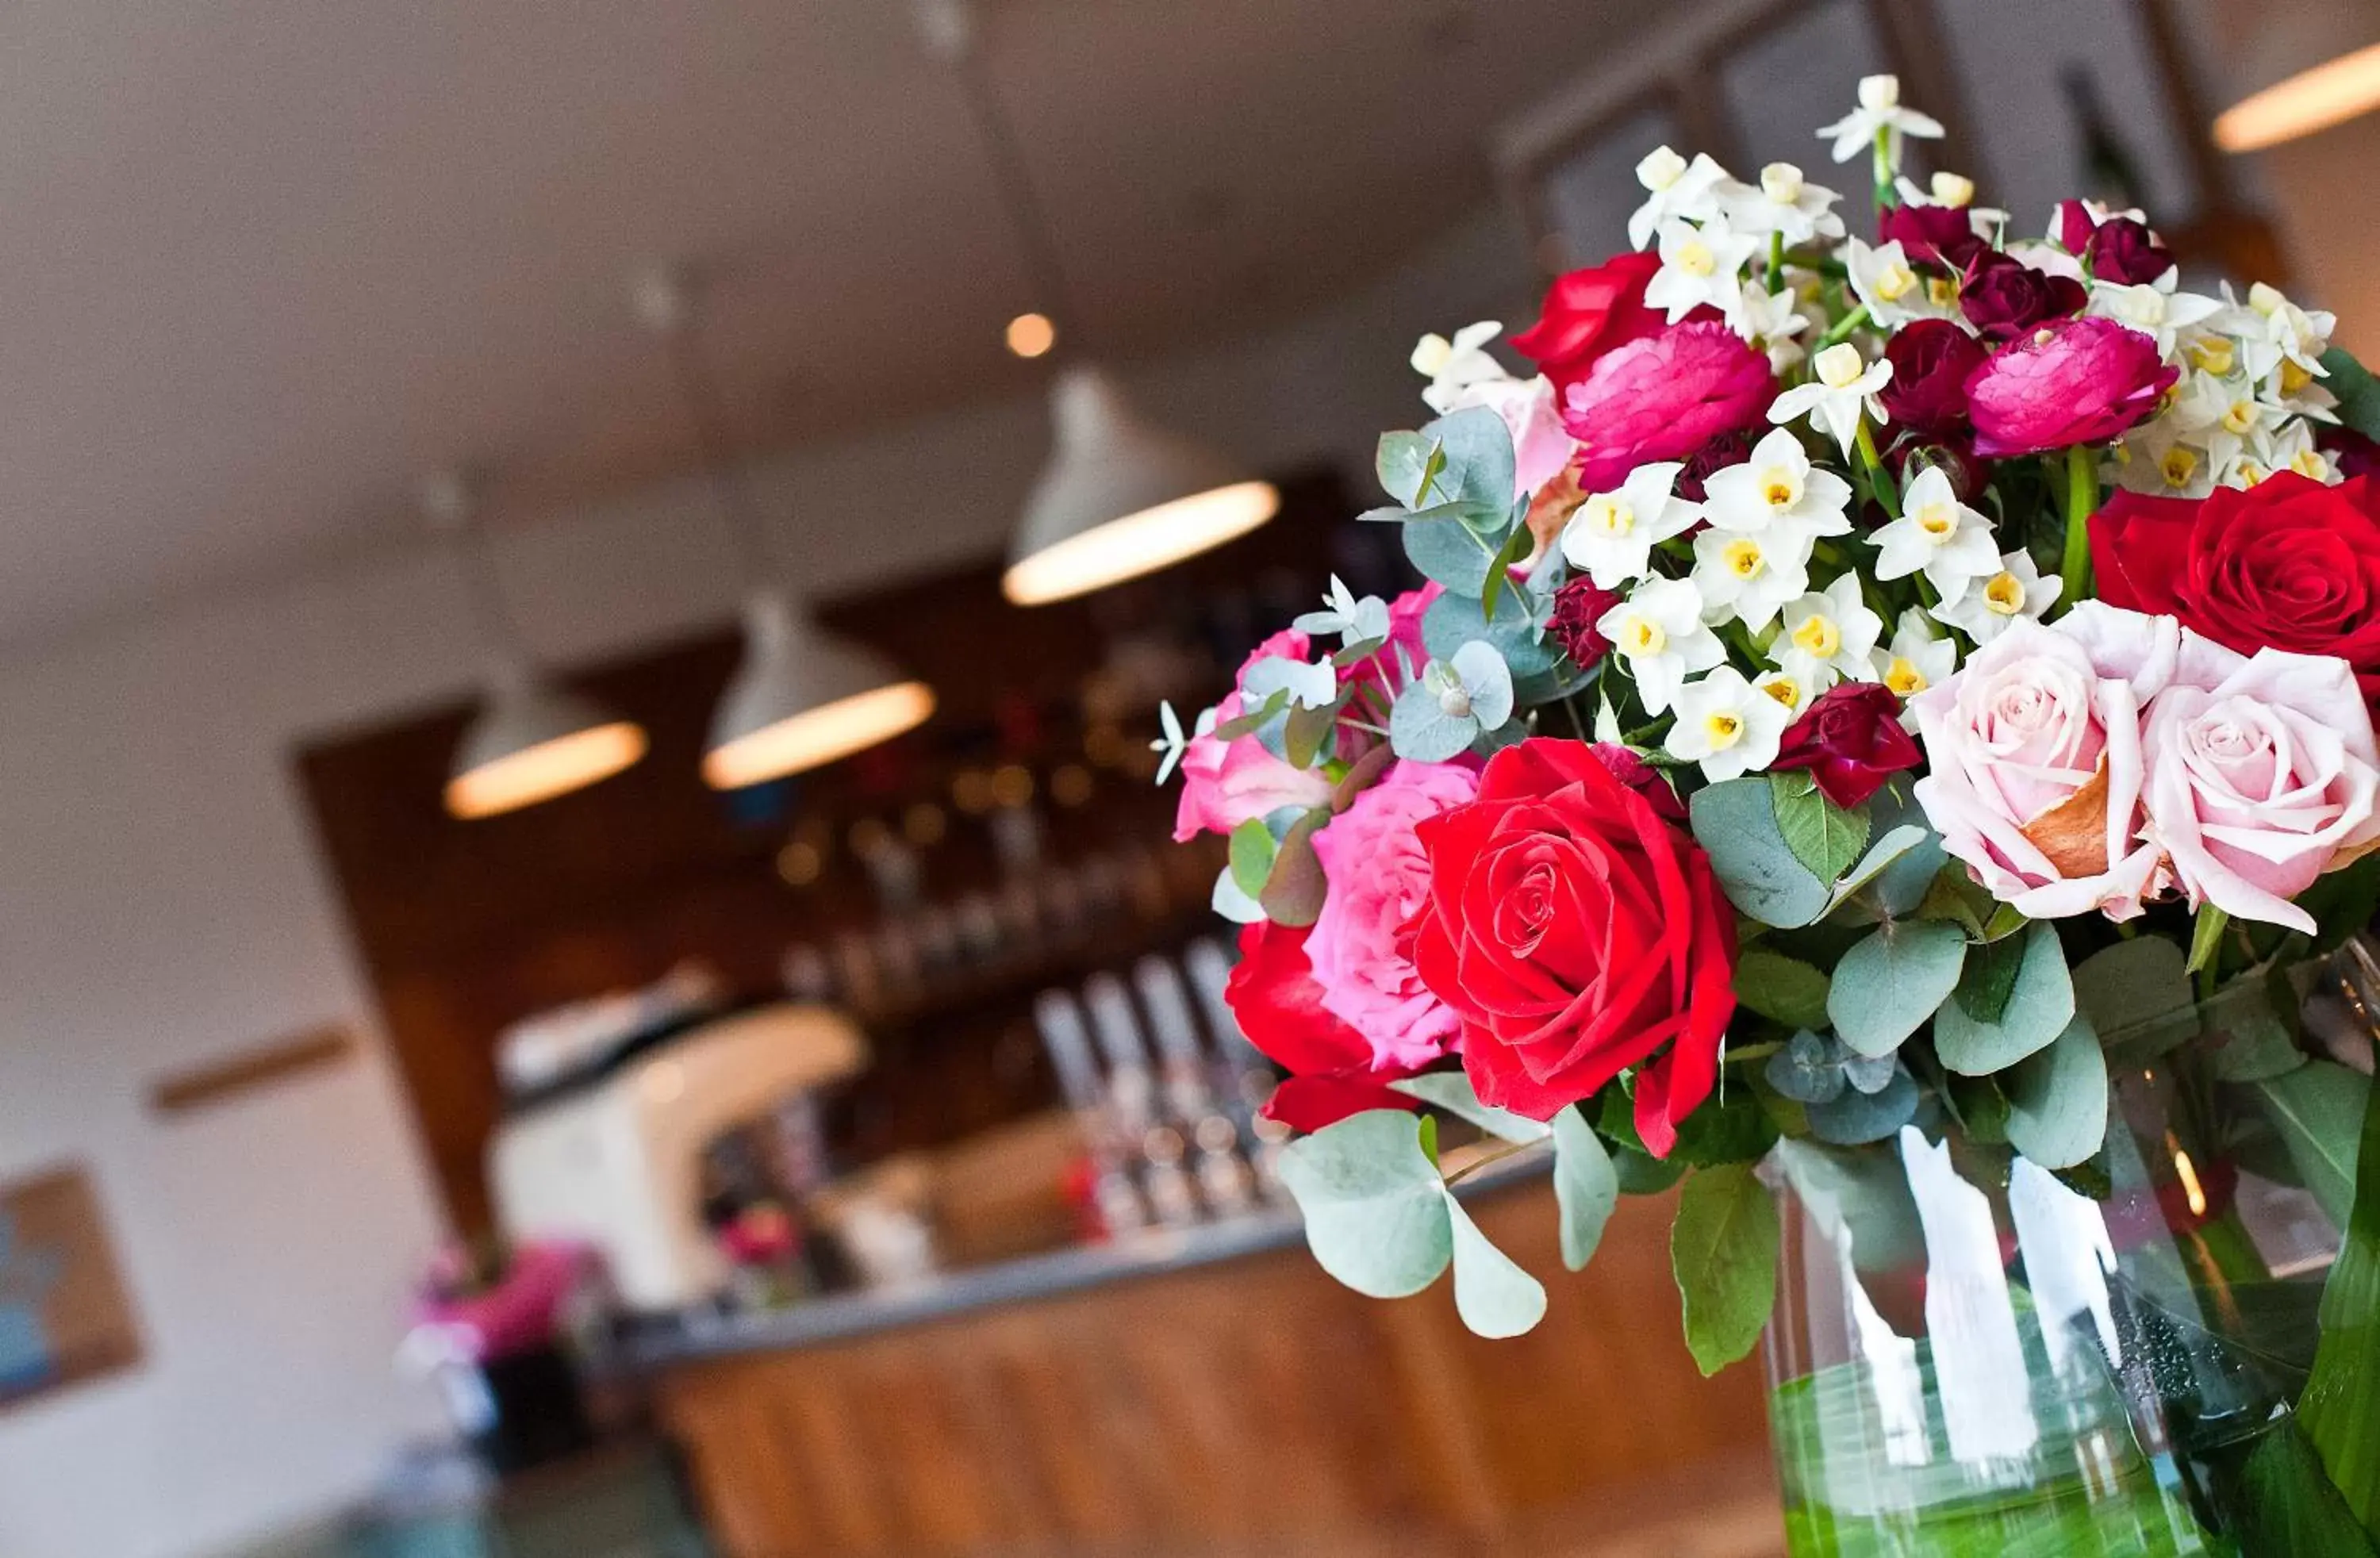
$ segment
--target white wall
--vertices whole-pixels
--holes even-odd
[[[384,1054],[168,1125],[144,1112],[143,1088],[160,1074],[322,1020],[374,1020],[285,758],[297,737],[465,691],[477,662],[453,575],[434,550],[407,546],[143,616],[0,663],[0,1177],[67,1157],[94,1171],[147,1332],[149,1357],[139,1372],[0,1415],[0,1553],[9,1558],[180,1558],[311,1515],[367,1488],[395,1442],[432,1424],[428,1402],[392,1379],[389,1363],[415,1266],[437,1232],[432,1196]],[[1501,219],[1484,213],[1340,310],[1261,338],[1127,376],[1150,411],[1269,465],[1331,454],[1365,469],[1375,433],[1424,417],[1402,361],[1415,334],[1496,312],[1524,323],[1534,287]],[[772,511],[801,512],[783,544],[820,591],[994,553],[1045,445],[1040,407],[1019,402],[952,415],[774,463],[761,480]],[[500,549],[532,646],[565,663],[726,618],[739,591],[729,539],[691,489],[677,486],[593,515],[506,531]]]

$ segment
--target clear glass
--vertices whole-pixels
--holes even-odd
[[[2380,968],[2362,942],[2281,980],[2104,1038],[2113,1087],[2107,1151],[2093,1165],[2058,1176],[1988,1145],[1990,1096],[1963,1083],[1895,1140],[1850,1149],[1786,1142],[1766,1166],[1782,1213],[1779,1303],[1766,1339],[1772,1430],[1794,1558],[2012,1558],[2205,1554],[2298,1558],[2274,1532],[2275,1467],[2299,1448],[2265,1441],[2296,1430],[2289,1413],[2312,1361],[2322,1284],[2340,1243],[2342,1182],[2315,1143],[2360,1125],[2360,1085],[2325,1049],[2369,1054]],[[2298,1004],[2301,1035],[2278,1021],[2274,1000]]]

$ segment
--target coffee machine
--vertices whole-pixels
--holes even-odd
[[[617,1047],[600,1064],[546,1082],[516,1104],[490,1144],[489,1167],[498,1221],[509,1239],[574,1239],[600,1250],[622,1307],[644,1314],[675,1310],[712,1298],[729,1280],[729,1268],[701,1214],[701,1158],[722,1132],[756,1119],[793,1096],[849,1078],[868,1064],[866,1041],[850,1020],[826,1006],[784,1003],[661,1029]]]

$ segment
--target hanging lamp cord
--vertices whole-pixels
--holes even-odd
[[[1045,206],[1033,184],[1020,140],[1003,106],[980,46],[970,29],[963,40],[943,51],[976,129],[1002,206],[1013,228],[1035,298],[1059,325],[1059,349],[1065,350],[1070,338],[1078,356],[1086,329],[1084,316],[1072,291]]]
[[[698,314],[663,332],[664,347],[694,436],[698,458],[715,504],[738,535],[750,578],[758,581],[774,577],[774,563],[768,542],[768,526],[761,505],[736,451],[724,400],[698,337]]]

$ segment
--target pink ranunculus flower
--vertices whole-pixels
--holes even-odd
[[[1463,386],[1446,406],[1447,412],[1481,405],[1494,409],[1506,425],[1513,443],[1515,460],[1514,499],[1539,492],[1561,475],[1578,451],[1578,445],[1563,423],[1552,383],[1542,375],[1527,380],[1509,379],[1484,381]]]
[[[2143,899],[2164,887],[2161,850],[2142,839],[2143,781],[2141,708],[2172,683],[2185,663],[2201,674],[2211,664],[2204,639],[2186,647],[2179,622],[2084,602],[2054,626],[2021,622],[1975,651],[1959,672],[1912,700],[1930,772],[1914,785],[1915,797],[1947,847],[1997,897],[2034,919],[2059,918],[2096,907],[2117,920],[2139,915]]]
[[[1253,734],[1226,741],[1208,733],[1190,737],[1180,763],[1183,783],[1173,837],[1184,843],[1204,831],[1226,834],[1248,819],[1264,817],[1284,807],[1311,808],[1329,804],[1335,785],[1320,768],[1299,769],[1266,749]],[[1241,680],[1257,662],[1273,657],[1307,661],[1312,653],[1308,635],[1293,628],[1278,632],[1257,646],[1240,670]],[[1216,707],[1215,725],[1237,719],[1245,709],[1237,688]]]
[[[2380,844],[2374,793],[2380,791],[2380,759],[2368,710],[2351,667],[2344,660],[2262,649],[2250,660],[2209,643],[2210,655],[2222,657],[2220,678],[2169,687],[2150,704],[2144,732],[2148,835],[2169,858],[2174,875],[2193,905],[2209,901],[2232,916],[2314,932],[2313,918],[2289,901],[2322,874]]]
[[[1423,984],[1414,965],[1408,922],[1429,894],[1429,860],[1415,834],[1417,822],[1475,797],[1479,777],[1470,766],[1399,761],[1332,822],[1316,833],[1313,841],[1329,889],[1305,947],[1324,1007],[1366,1039],[1378,1067],[1420,1067],[1459,1046],[1461,1020]]]
[[[1615,490],[1631,471],[1650,462],[1684,459],[1713,439],[1730,432],[1762,426],[1776,386],[1767,359],[1720,323],[1689,321],[1608,351],[1567,392],[1561,420],[1582,448],[1580,481],[1589,493]]]
[[[2053,322],[2010,342],[1975,369],[1965,384],[1977,456],[1989,459],[2052,451],[2109,440],[2150,416],[2180,371],[2161,359],[2155,338],[2108,318],[2088,316]]]

